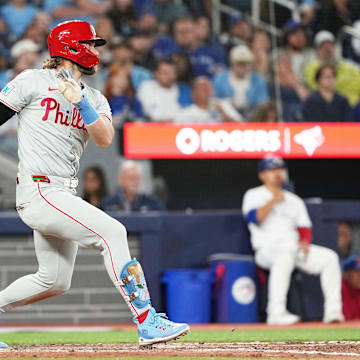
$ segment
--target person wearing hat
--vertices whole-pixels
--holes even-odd
[[[306,83],[311,90],[317,90],[319,86],[316,77],[317,72],[322,64],[331,64],[335,66],[337,75],[336,77],[335,90],[340,94],[346,97],[352,107],[356,106],[360,99],[360,73],[356,64],[348,60],[346,60],[336,55],[336,40],[334,36],[331,32],[324,30],[317,32],[314,38],[314,45],[316,49],[316,58],[309,62],[304,69],[304,78]]]
[[[351,320],[360,319],[360,258],[356,255],[352,255],[345,259],[342,263],[343,276],[342,281],[342,290],[343,312],[344,316],[346,320]]]
[[[246,115],[254,109],[258,105],[268,100],[269,98],[266,82],[262,76],[251,69],[253,61],[253,55],[250,49],[245,45],[237,45],[231,49],[229,59],[230,65],[230,69],[219,74],[214,77],[214,88],[216,97],[222,99],[231,99],[233,105],[238,111],[244,115]]]
[[[262,268],[269,270],[267,316],[267,323],[273,325],[289,325],[300,321],[300,317],[287,311],[286,306],[287,294],[289,289],[291,274],[295,268],[314,275],[320,275],[321,286],[324,296],[324,323],[343,321],[341,297],[341,273],[338,256],[332,249],[312,244],[312,225],[304,201],[293,193],[283,188],[287,175],[286,166],[283,159],[273,154],[269,154],[259,161],[258,176],[263,185],[247,190],[244,196],[242,206],[243,215],[248,224],[251,237],[251,242],[255,255],[255,263]]]
[[[283,30],[284,30],[283,41],[284,45],[279,51],[280,54],[278,58],[279,65],[281,68],[282,64],[281,63],[284,57],[288,57],[291,64],[291,76],[296,77],[298,82],[303,82],[303,74],[304,68],[307,62],[311,60],[314,56],[314,51],[308,47],[308,43],[306,29],[304,25],[300,22],[295,21],[291,18],[286,24]]]

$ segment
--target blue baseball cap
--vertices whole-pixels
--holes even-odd
[[[261,172],[266,170],[282,168],[286,168],[285,162],[284,161],[281,157],[274,155],[268,155],[259,161],[258,167],[258,171]]]
[[[247,18],[245,14],[239,11],[233,14],[229,17],[229,21],[230,27],[234,26],[235,25],[240,21],[244,21],[247,22]]]
[[[350,255],[349,257],[344,260],[343,260],[341,265],[344,272],[350,270],[360,270],[360,257],[359,257],[356,255]]]

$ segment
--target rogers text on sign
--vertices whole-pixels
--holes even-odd
[[[186,155],[191,155],[195,153],[199,150],[203,152],[226,152],[230,151],[237,152],[247,152],[251,153],[256,152],[275,152],[281,150],[280,131],[278,130],[254,130],[250,129],[244,130],[237,130],[227,131],[222,129],[214,131],[209,129],[205,129],[198,131],[191,127],[187,127],[179,130],[176,136],[176,145],[179,151]]]

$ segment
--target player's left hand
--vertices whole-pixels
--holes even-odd
[[[308,255],[309,251],[309,248],[310,244],[306,242],[302,241],[300,241],[299,244],[299,249],[306,255]]]
[[[60,80],[60,81],[57,85],[57,87],[59,91],[65,98],[65,99],[74,104],[78,103],[82,98],[82,93],[80,85],[78,83],[73,77],[71,70],[65,70],[63,67],[58,74],[57,72],[57,76]]]

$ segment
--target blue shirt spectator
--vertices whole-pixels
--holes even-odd
[[[9,32],[14,34],[18,37],[21,37],[24,33],[29,25],[32,23],[33,19],[38,11],[36,7],[30,4],[26,4],[26,0],[13,0],[8,4],[3,6],[0,13],[2,17],[7,25]]]
[[[184,52],[189,57],[193,67],[194,76],[204,76],[211,77],[225,69],[226,62],[225,53],[223,48],[217,44],[203,44],[201,43],[196,30],[196,23],[190,18],[180,18],[173,23],[172,32],[174,43],[170,39],[164,38],[160,40],[160,45],[156,43],[154,51],[162,54],[170,55],[175,52]]]
[[[232,104],[242,113],[252,109],[261,103],[269,99],[268,91],[266,83],[263,77],[259,74],[250,70],[250,66],[253,60],[253,56],[252,53],[248,47],[244,45],[235,46],[230,53],[230,61],[231,65],[230,70],[226,71],[214,77],[214,89],[217,98],[228,98],[232,100]]]

